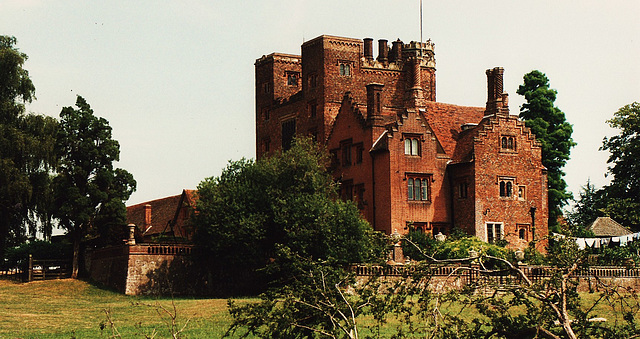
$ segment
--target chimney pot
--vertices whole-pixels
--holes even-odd
[[[365,59],[369,61],[373,61],[373,39],[371,38],[365,38],[364,41],[364,53]]]
[[[152,207],[150,204],[146,204],[144,207],[144,225],[145,231],[151,224],[151,217]]]
[[[392,49],[390,57],[390,62],[398,62],[401,60],[402,54],[402,41],[399,39],[393,42],[392,43]]]
[[[389,50],[388,45],[388,41],[385,39],[380,39],[378,40],[379,46],[379,51],[378,61],[383,63],[387,63],[388,61],[388,54]]]

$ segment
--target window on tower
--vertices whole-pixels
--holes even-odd
[[[350,77],[351,75],[351,63],[349,62],[340,62],[338,63],[339,71],[339,75],[341,76]]]
[[[294,86],[292,87],[298,86],[299,73],[297,72],[286,72],[287,85],[290,86]]]
[[[499,194],[501,198],[513,198],[514,196],[514,178],[506,177],[502,177],[498,179],[499,189]]]

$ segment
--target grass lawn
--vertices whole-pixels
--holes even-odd
[[[171,322],[171,318],[162,311],[158,314],[156,305],[160,305],[173,312],[172,300],[168,298],[161,298],[126,296],[115,292],[102,289],[83,281],[68,279],[64,280],[39,281],[25,284],[20,284],[0,279],[0,338],[108,338],[112,334],[105,311],[109,312],[112,321],[123,338],[151,336],[153,332],[157,332],[157,338],[169,338],[166,321]],[[174,300],[177,311],[176,323],[180,328],[188,321],[184,334],[189,338],[218,338],[222,336],[231,322],[231,318],[227,312],[226,299],[203,299],[179,298]],[[100,330],[101,324],[106,324],[104,330]]]
[[[166,325],[173,321],[159,306],[173,313],[175,304],[177,312],[175,322],[178,329],[187,324],[183,333],[186,338],[221,338],[232,321],[227,311],[226,299],[216,299],[178,298],[173,301],[169,298],[129,296],[100,288],[83,281],[68,279],[64,280],[38,281],[32,283],[20,284],[5,280],[0,280],[0,339],[13,338],[112,338],[112,329],[109,325],[109,318],[123,338],[143,338],[147,337],[170,338],[170,333]],[[622,320],[620,309],[614,310],[604,303],[597,306],[592,316],[600,316],[608,319],[608,326]],[[361,334],[371,333],[365,327],[373,325],[373,321],[370,316],[360,319]],[[461,305],[454,302],[447,305],[441,305],[446,313],[459,313]],[[580,295],[584,305],[591,305],[598,298],[598,294],[585,294]],[[468,308],[461,312],[463,318],[469,321],[478,316],[476,309]],[[398,324],[397,320],[390,316],[389,323],[381,331],[385,333]]]

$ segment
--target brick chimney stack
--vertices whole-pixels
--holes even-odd
[[[387,64],[388,62],[388,54],[389,50],[388,45],[388,41],[385,39],[380,39],[378,40],[379,46],[379,55],[377,59],[380,63]]]
[[[402,57],[402,47],[403,43],[400,39],[396,39],[398,40],[392,42],[392,46],[391,55],[389,56],[390,62],[397,62],[401,61]]]
[[[371,62],[372,60],[373,62],[373,39],[371,38],[364,38],[364,55],[366,60]]]
[[[150,204],[146,204],[144,207],[144,219],[143,232],[147,230],[151,225],[152,206]]]
[[[495,67],[495,68],[486,70],[487,80],[487,89],[488,93],[485,114],[485,116],[494,115],[509,115],[508,100],[508,94],[503,92],[503,79],[504,69],[501,67]]]
[[[367,118],[370,120],[376,120],[382,118],[382,108],[383,104],[382,99],[382,92],[384,85],[376,83],[371,83],[366,85],[367,93]]]

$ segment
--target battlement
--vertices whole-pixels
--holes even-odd
[[[301,61],[301,56],[297,55],[280,53],[272,53],[268,55],[264,55],[255,61],[255,66],[259,66],[267,63],[274,62],[280,63],[299,64]]]

